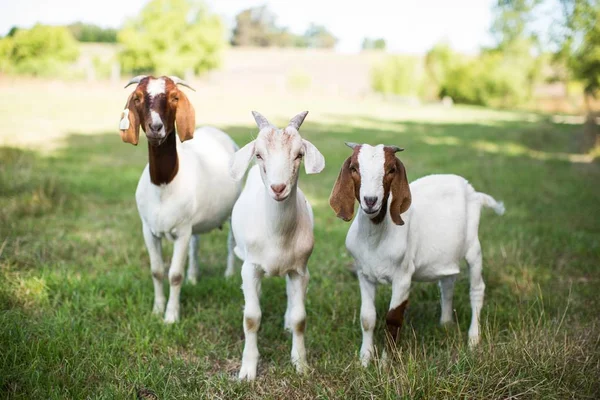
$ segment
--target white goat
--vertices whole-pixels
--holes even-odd
[[[283,326],[293,332],[291,359],[298,372],[306,370],[306,358],[304,342],[305,321],[306,315],[304,301],[309,278],[307,263],[313,249],[313,216],[311,207],[302,192],[297,186],[299,168],[302,158],[305,157],[305,169],[308,174],[321,172],[325,165],[324,158],[314,145],[300,137],[298,131],[308,112],[301,113],[294,117],[285,129],[277,129],[258,113],[252,112],[260,130],[258,137],[236,153],[231,168],[231,175],[238,180],[242,178],[251,160],[256,155],[257,165],[250,170],[245,187],[233,210],[232,223],[236,244],[236,253],[244,262],[242,268],[243,291],[245,300],[243,327],[245,335],[245,343],[239,379],[253,380],[256,376],[258,359],[257,334],[261,319],[261,311],[259,301],[261,279],[263,275],[272,276],[286,276],[288,303]]]
[[[430,175],[414,181],[409,187],[404,166],[395,154],[400,148],[393,146],[375,146],[347,143],[353,150],[353,154],[345,161],[331,194],[330,205],[340,218],[348,222],[353,217],[355,198],[360,204],[360,209],[349,230],[346,240],[346,247],[355,259],[361,294],[361,320],[363,339],[360,354],[363,365],[367,365],[373,353],[373,331],[376,323],[375,292],[377,283],[392,284],[392,295],[386,319],[388,338],[395,342],[402,324],[404,312],[408,299],[411,281],[438,281],[441,289],[441,324],[452,322],[452,300],[455,280],[458,273],[460,261],[465,257],[469,266],[472,319],[469,331],[469,344],[474,347],[479,341],[479,316],[483,302],[485,286],[482,277],[482,258],[478,232],[481,206],[488,206],[499,214],[504,214],[504,206],[486,194],[477,192],[464,178],[454,175]]]
[[[132,79],[126,86],[137,83],[137,87],[130,96],[122,116],[120,127],[123,141],[138,145],[140,124],[148,139],[149,161],[140,178],[136,192],[136,200],[143,227],[143,234],[149,254],[155,294],[153,313],[158,314],[165,312],[164,322],[172,323],[178,320],[180,315],[180,295],[186,255],[189,251],[188,270],[187,274],[189,282],[195,284],[198,277],[198,261],[197,250],[200,234],[222,226],[230,216],[233,205],[241,192],[241,184],[232,180],[228,173],[229,164],[237,147],[230,137],[216,128],[204,127],[196,130],[194,109],[184,93],[178,89],[177,84],[188,85],[176,77],[153,77],[139,76]],[[170,285],[169,300],[165,308],[163,285],[165,268],[162,257],[161,244],[162,236],[174,242],[174,250],[168,274]],[[226,276],[233,275],[233,239],[230,231],[228,241],[229,252],[227,264]],[[175,134],[175,124],[179,138]]]

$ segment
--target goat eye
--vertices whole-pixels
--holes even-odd
[[[356,173],[357,171],[356,167],[352,166],[350,168],[351,172]]]
[[[263,159],[261,155],[260,154],[256,154],[256,158],[259,160],[262,160]]]
[[[303,154],[299,153],[296,158],[296,160],[301,160],[303,158]]]
[[[389,175],[390,173],[390,175],[395,173],[397,171],[395,170],[397,169],[393,168],[389,170],[388,173]]]

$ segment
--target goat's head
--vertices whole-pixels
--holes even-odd
[[[157,78],[142,75],[134,77],[124,88],[134,84],[138,84],[128,99],[125,108],[122,114],[119,128],[122,140],[125,142],[137,145],[139,138],[139,129],[141,125],[151,146],[157,146],[163,143],[167,137],[175,131],[175,123],[177,127],[177,133],[181,141],[193,138],[195,123],[195,114],[194,109],[187,97],[176,85],[180,84],[193,90],[186,82],[176,77],[168,77],[164,76]]]
[[[374,223],[380,223],[386,215],[388,201],[391,193],[392,199],[390,207],[390,212],[393,222],[398,225],[405,224],[400,215],[409,209],[411,202],[411,195],[404,165],[395,155],[396,152],[404,150],[396,146],[386,146],[382,145],[372,146],[365,144],[345,143],[353,149],[353,154],[344,162],[330,197],[330,205],[340,219],[348,221],[354,216],[354,203],[356,198],[364,212]]]
[[[320,173],[325,165],[324,157],[313,144],[301,137],[298,131],[309,111],[302,112],[291,119],[287,127],[283,129],[279,129],[274,126],[263,116],[254,110],[253,115],[260,131],[256,139],[237,151],[233,159],[230,172],[232,177],[238,181],[242,178],[251,160],[255,157],[259,166],[262,179],[271,197],[278,201],[284,201],[297,183],[299,167],[302,159],[305,158],[305,171],[309,174]]]

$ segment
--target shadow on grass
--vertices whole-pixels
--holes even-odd
[[[289,364],[290,339],[283,329],[285,286],[280,278],[263,280],[260,345],[263,382],[253,390],[228,380],[238,363],[242,346],[242,297],[239,275],[229,280],[222,279],[226,257],[226,229],[202,236],[200,253],[201,277],[197,286],[185,285],[182,291],[182,321],[175,326],[165,326],[150,313],[153,289],[133,193],[148,156],[144,138],[138,147],[121,143],[117,134],[69,135],[65,146],[46,158],[30,151],[0,148],[0,348],[7,349],[0,358],[0,391],[14,397],[84,397],[92,395],[120,397],[133,394],[136,387],[152,388],[162,399],[187,395],[233,397],[268,395],[276,397],[360,397],[367,386],[382,397],[397,394],[441,397],[468,387],[465,397],[485,397],[485,392],[505,397],[527,391],[522,382],[541,382],[534,395],[589,394],[598,386],[584,376],[597,376],[588,362],[575,360],[581,368],[565,371],[551,365],[570,362],[571,352],[548,356],[547,370],[531,368],[512,375],[510,357],[522,350],[519,337],[536,338],[535,318],[569,336],[583,352],[593,353],[592,342],[571,334],[580,328],[597,333],[599,236],[600,166],[579,161],[571,137],[577,127],[544,122],[442,123],[380,121],[360,115],[344,125],[305,123],[301,133],[324,153],[328,165],[321,175],[300,177],[300,184],[314,207],[316,246],[310,261],[311,281],[307,300],[309,360],[318,373],[308,378],[295,377]],[[510,344],[512,351],[486,347],[491,354],[478,354],[480,365],[463,349],[470,315],[467,279],[460,279],[455,296],[457,324],[451,331],[437,327],[439,294],[434,284],[414,284],[402,349],[413,357],[416,369],[405,363],[390,371],[363,371],[353,366],[360,339],[359,294],[355,278],[346,270],[352,261],[343,248],[348,225],[335,217],[328,206],[328,197],[342,162],[351,154],[343,141],[395,144],[407,148],[400,156],[406,166],[410,180],[432,173],[456,173],[464,176],[478,189],[506,202],[507,214],[501,218],[484,212],[480,229],[487,287],[483,318],[484,341]],[[253,126],[223,127],[242,146],[257,133]],[[377,298],[377,314],[385,316],[390,289],[382,287]],[[493,368],[507,375],[512,386],[493,387]],[[426,365],[432,362],[440,368],[434,375]],[[568,324],[560,320],[568,303]],[[473,373],[464,372],[474,365],[481,367]],[[379,338],[385,324],[378,324]],[[169,244],[164,258],[170,257]]]

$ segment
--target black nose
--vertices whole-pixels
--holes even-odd
[[[150,127],[152,131],[156,132],[160,131],[163,127],[163,123],[161,122],[150,123]]]
[[[371,197],[365,196],[364,199],[366,205],[370,208],[372,208],[376,203],[378,199],[378,197],[376,196]]]

